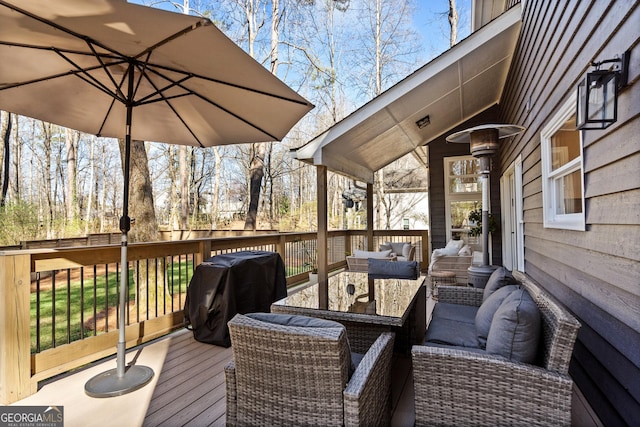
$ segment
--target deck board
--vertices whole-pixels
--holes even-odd
[[[106,399],[89,398],[84,392],[84,385],[89,378],[115,366],[115,361],[111,359],[47,383],[36,394],[13,404],[19,406],[42,405],[56,405],[64,407],[65,427],[112,426],[116,427],[159,426],[173,427],[178,426],[225,426],[225,398],[224,367],[232,356],[232,350],[195,341],[191,332],[181,330],[127,353],[127,360],[131,360],[139,350],[140,354],[137,363],[151,367],[155,373],[153,381],[141,389],[125,395]],[[414,426],[413,404],[413,383],[410,356],[395,356],[392,368],[392,427]],[[587,419],[598,423],[589,416],[583,400],[574,398],[573,413],[574,425],[582,425]]]

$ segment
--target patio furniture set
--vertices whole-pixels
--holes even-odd
[[[368,272],[368,259],[383,259],[387,261],[413,261],[415,257],[416,246],[410,242],[387,242],[379,246],[379,251],[354,250],[352,255],[347,256],[346,258],[349,271]]]
[[[485,289],[456,286],[441,286],[429,326],[425,328],[425,279],[376,279],[359,272],[346,272],[330,277],[328,310],[318,309],[318,285],[314,284],[273,304],[270,313],[237,315],[229,323],[234,359],[225,370],[227,386],[227,421],[230,426],[263,423],[271,425],[389,425],[390,367],[394,351],[412,354],[416,425],[570,425],[572,381],[567,372],[579,325],[575,318],[525,275],[499,268],[491,277]],[[373,264],[389,263],[378,259]]]

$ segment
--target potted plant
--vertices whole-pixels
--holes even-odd
[[[468,216],[470,228],[469,235],[476,237],[482,234],[482,209],[475,209],[470,211]],[[488,227],[489,235],[497,230],[497,223],[495,219],[491,213],[489,213],[488,218],[489,222]]]
[[[312,284],[317,282],[318,270],[317,263],[315,255],[315,250],[313,255],[309,249],[305,248],[306,258],[307,258],[303,266],[305,269],[309,269],[309,280]]]

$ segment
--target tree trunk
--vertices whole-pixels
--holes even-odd
[[[13,169],[14,173],[13,184],[13,193],[16,200],[21,200],[21,196],[22,194],[20,185],[21,181],[20,178],[22,159],[22,145],[18,136],[19,122],[20,116],[12,115],[15,122],[14,132],[14,136],[15,148],[13,158]]]
[[[457,42],[458,15],[456,4],[456,0],[449,0],[449,11],[448,18],[450,26],[450,47],[454,46]]]
[[[77,146],[79,138],[79,132],[69,129],[65,129],[65,141],[67,162],[66,175],[68,194],[66,206],[68,223],[74,222],[78,216],[78,209],[77,186],[76,178],[77,164]]]
[[[44,157],[44,163],[42,169],[42,176],[46,194],[45,198],[47,203],[46,209],[47,209],[46,233],[47,239],[52,238],[53,218],[53,209],[51,175],[52,143],[52,124],[41,122],[44,137],[43,142],[43,146],[45,154]]]
[[[179,164],[180,200],[180,230],[187,230],[189,227],[188,222],[189,204],[189,191],[187,167],[187,146],[179,146]]]
[[[257,215],[262,182],[264,175],[264,160],[266,144],[262,143],[257,144],[254,143],[251,151],[253,155],[251,160],[250,173],[249,194],[250,198],[249,205],[244,227],[245,230],[257,230]]]
[[[9,173],[10,159],[10,139],[12,124],[12,114],[4,111],[3,110],[1,120],[2,128],[0,132],[2,134],[3,142],[3,153],[2,172],[0,176],[2,180],[2,189],[0,197],[0,207],[4,207],[6,203],[10,177]]]
[[[96,173],[95,175],[96,169],[94,152],[95,144],[95,137],[92,136],[90,142],[90,153],[89,164],[90,172],[89,183],[88,187],[89,191],[86,204],[85,225],[85,234],[89,234],[90,230],[93,228],[90,226],[93,206],[92,206],[94,195],[94,189],[96,189],[94,184]]]
[[[249,188],[249,204],[244,227],[245,230],[257,230],[257,218],[259,202],[263,179],[265,174],[265,163],[266,143],[257,143],[252,146],[253,155],[251,161],[250,167]],[[276,75],[278,64],[278,50],[280,14],[278,0],[272,0],[271,27],[271,49],[270,56],[271,72]],[[246,1],[245,6],[249,46],[249,55],[254,57],[254,45],[258,30],[261,25],[258,22],[258,13],[256,5],[251,1]]]
[[[221,170],[221,158],[220,153],[218,147],[213,147],[214,156],[215,160],[214,167],[214,178],[212,188],[212,200],[211,219],[211,223],[212,229],[217,229],[217,221],[220,208],[219,204],[220,200],[219,194],[220,190]]]
[[[158,240],[158,232],[150,173],[149,173],[147,152],[143,141],[132,141],[130,155],[129,214],[132,219],[132,225],[129,237],[130,242],[150,242]],[[136,285],[136,297],[141,319],[146,319],[158,315],[170,302],[168,289],[163,285],[168,285],[167,281],[156,283],[156,277],[160,282],[165,276],[162,258],[147,260],[142,260],[134,264],[134,281]],[[119,139],[122,161],[124,166],[124,140]]]

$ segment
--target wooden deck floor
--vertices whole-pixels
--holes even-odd
[[[158,426],[221,426],[225,424],[225,388],[223,368],[232,355],[232,350],[197,342],[190,331],[182,330],[127,353],[127,362],[137,356],[136,363],[153,368],[155,374],[151,383],[136,391],[122,396],[107,398],[91,398],[84,393],[84,385],[92,377],[109,369],[115,368],[115,360],[111,359],[91,367],[57,379],[42,386],[38,393],[14,404],[18,406],[44,405],[49,406],[64,406],[64,427],[112,426],[117,427]],[[393,406],[392,427],[412,426],[414,422],[413,407],[413,382],[409,356],[397,356],[394,361],[392,390]],[[582,401],[579,394],[574,394],[572,425],[585,427],[598,425]]]

